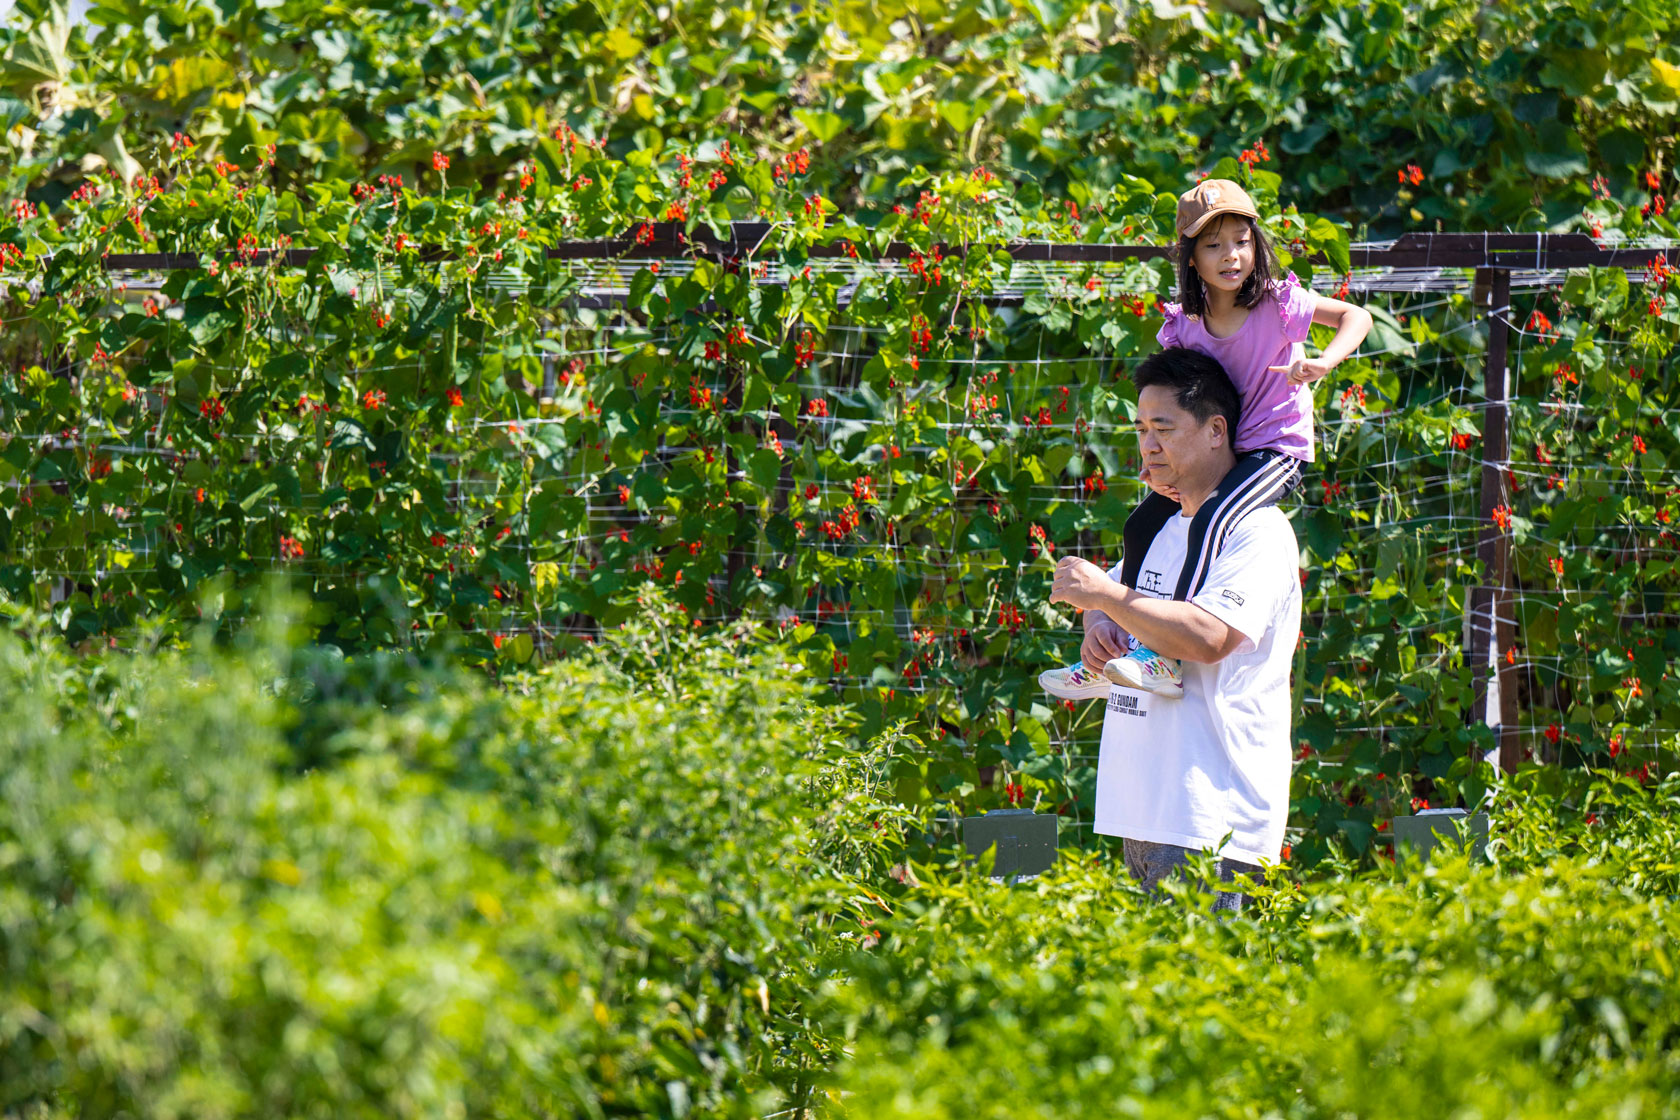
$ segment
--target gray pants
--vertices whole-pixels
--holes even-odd
[[[1189,849],[1173,845],[1123,838],[1124,859],[1127,869],[1146,891],[1158,892],[1160,882],[1186,864],[1194,853]],[[1259,866],[1223,858],[1219,862],[1219,877],[1222,882],[1231,882],[1238,874],[1246,874],[1259,882],[1265,875]],[[1249,897],[1239,892],[1221,891],[1216,893],[1213,909],[1217,912],[1240,912]]]

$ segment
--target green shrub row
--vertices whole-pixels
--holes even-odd
[[[675,612],[649,605],[595,657],[550,665],[495,692],[453,666],[388,654],[337,660],[296,644],[308,630],[271,620],[229,653],[206,642],[190,652],[69,659],[46,634],[0,640],[0,1116],[37,1118],[345,1116],[1054,1116],[1674,1115],[1680,1110],[1675,910],[1680,784],[1530,775],[1496,793],[1492,867],[1452,857],[1358,874],[1346,860],[1300,882],[1280,867],[1243,918],[1216,918],[1193,885],[1176,883],[1164,902],[1142,896],[1111,856],[1067,850],[1054,873],[1010,889],[961,864],[949,823],[893,800],[889,764],[906,746],[894,733],[859,745],[843,708],[815,706],[785,642],[694,635]]]
[[[1323,882],[1264,894],[1259,918],[1223,922],[1207,913],[1208,896],[1177,890],[1170,905],[1140,907],[1112,861],[1083,863],[1034,888],[977,892],[972,882],[930,882],[887,924],[880,948],[864,956],[832,997],[854,1046],[839,1079],[844,1115],[861,1117],[1182,1116],[1321,1118],[1360,1116],[1673,1116],[1680,1108],[1674,896],[1645,894],[1618,862],[1558,861],[1512,875],[1471,868],[1461,859],[1380,879]]]
[[[236,659],[211,651],[81,662],[10,636],[0,639],[0,1087],[0,1115],[48,1102],[78,1117],[758,1116],[803,1100],[831,1058],[806,999],[834,944],[862,935],[851,915],[870,904],[852,876],[878,861],[866,764],[849,754],[841,723],[815,712],[775,652],[686,637],[683,626],[640,621],[615,637],[616,655],[525,680],[503,694],[456,670],[402,658],[324,660],[269,628]],[[611,666],[643,658],[636,677]]]

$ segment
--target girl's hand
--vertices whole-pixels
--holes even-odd
[[[1328,376],[1334,369],[1336,363],[1330,363],[1321,359],[1303,358],[1288,365],[1267,367],[1270,372],[1286,374],[1288,382],[1298,385],[1311,384]]]
[[[1156,492],[1176,503],[1181,503],[1180,492],[1175,488],[1154,482],[1149,469],[1145,466],[1140,473],[1140,480]]]

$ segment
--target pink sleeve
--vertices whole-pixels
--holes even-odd
[[[1273,283],[1272,292],[1279,309],[1281,330],[1286,340],[1291,343],[1303,342],[1308,339],[1316,306],[1316,295],[1301,285],[1294,273],[1290,272],[1283,281]]]
[[[1157,335],[1157,340],[1163,348],[1179,346],[1183,344],[1180,338],[1180,325],[1183,319],[1182,306],[1178,303],[1164,303],[1160,305],[1164,314],[1164,321]]]

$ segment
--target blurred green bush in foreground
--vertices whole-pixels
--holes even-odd
[[[1647,1116],[1680,1114],[1680,1007],[1673,899],[1680,884],[1680,784],[1643,789],[1624,777],[1547,790],[1538,774],[1499,792],[1491,868],[1452,858],[1360,876],[1330,863],[1309,883],[1280,871],[1244,918],[1218,921],[1190,887],[1160,905],[1139,895],[1111,856],[1066,854],[1056,874],[1008,889],[960,868],[944,829],[882,799],[897,741],[852,742],[842,712],[813,709],[778,646],[738,632],[697,634],[656,609],[636,618],[600,652],[494,688],[460,671],[393,656],[347,661],[290,645],[278,623],[244,649],[71,660],[47,642],[0,636],[0,1112],[17,1117],[797,1116]]]
[[[826,1062],[803,1023],[802,994],[849,904],[834,875],[844,850],[823,840],[849,812],[843,797],[809,798],[845,730],[828,717],[816,724],[770,649],[740,653],[727,641],[670,643],[681,631],[645,626],[619,634],[615,660],[636,666],[637,684],[601,663],[570,663],[500,694],[464,674],[392,658],[349,664],[279,645],[241,657],[167,655],[79,663],[6,636],[0,649],[0,1112],[47,1099],[85,1117],[355,1116],[756,1115],[809,1082],[809,1068]]]

